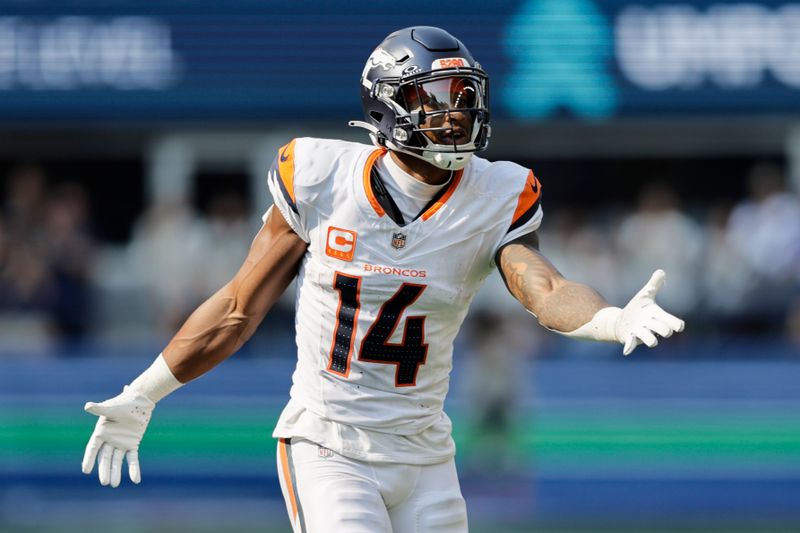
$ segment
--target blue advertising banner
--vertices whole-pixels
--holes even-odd
[[[345,2],[276,2],[244,0],[222,4],[206,0],[187,1],[0,0],[0,124],[113,122],[117,123],[321,120],[359,118],[359,75],[370,52],[383,37],[397,28],[422,24],[442,26],[460,38],[491,74],[494,116],[527,120],[566,116],[595,120],[619,116],[784,114],[800,112],[800,2],[757,2],[650,0],[503,0],[491,3],[468,0],[455,4],[410,0],[399,6],[361,0]]]

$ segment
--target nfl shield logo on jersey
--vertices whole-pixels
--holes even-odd
[[[398,249],[404,248],[406,241],[406,235],[402,233],[398,232],[399,233],[394,233],[392,239],[391,243],[393,248]]]

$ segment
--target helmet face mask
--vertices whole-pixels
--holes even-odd
[[[410,154],[442,169],[455,170],[465,167],[473,153],[485,149],[490,134],[488,100],[488,76],[460,42],[445,31],[430,27],[418,27],[400,30],[387,37],[370,57],[362,74],[362,101],[365,117],[374,142],[399,152]]]

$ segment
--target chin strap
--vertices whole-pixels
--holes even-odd
[[[433,153],[433,164],[438,167],[447,170],[461,170],[468,164],[473,154],[468,152],[464,153],[455,154],[447,153]]]

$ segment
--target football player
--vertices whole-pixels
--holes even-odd
[[[115,397],[101,403],[87,403],[86,410],[100,417],[86,449],[82,470],[89,474],[97,461],[101,484],[119,486],[124,457],[133,483],[141,482],[138,448],[156,403],[178,387],[212,369],[243,345],[290,282],[296,278],[296,338],[298,358],[289,400],[276,426],[278,474],[294,532],[467,532],[467,514],[456,474],[451,424],[443,409],[452,363],[453,342],[473,297],[492,268],[499,268],[511,293],[547,328],[571,337],[623,343],[625,356],[641,343],[651,346],[685,326],[682,321],[662,310],[654,300],[665,278],[659,270],[624,308],[613,307],[591,288],[565,279],[539,251],[536,231],[542,221],[541,185],[532,171],[510,162],[490,162],[473,155],[486,147],[490,136],[489,78],[464,45],[444,30],[431,27],[411,27],[392,33],[371,53],[360,79],[365,121],[350,124],[368,129],[372,144],[299,137],[280,149],[267,177],[274,201],[239,273],[192,314],[152,365]]]

